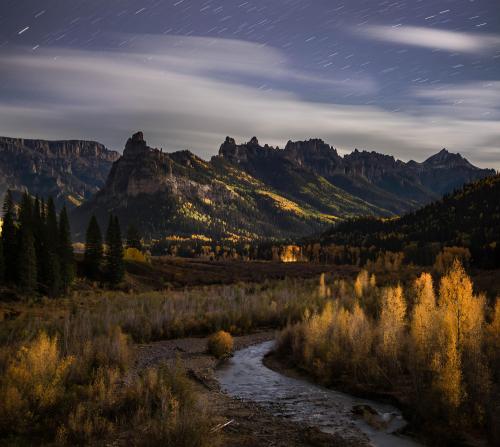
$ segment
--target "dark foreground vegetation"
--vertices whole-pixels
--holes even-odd
[[[219,435],[210,431],[213,426],[209,411],[201,407],[180,366],[174,370],[162,367],[139,371],[135,370],[132,343],[197,335],[207,335],[223,330],[235,334],[246,333],[261,327],[282,327],[288,323],[300,321],[305,312],[318,312],[323,306],[324,298],[316,293],[316,280],[302,281],[288,280],[254,285],[217,286],[181,291],[147,292],[133,295],[121,291],[108,292],[96,291],[74,292],[72,298],[58,298],[33,301],[12,302],[2,307],[2,320],[0,327],[0,440],[8,445],[45,444],[56,443],[62,445],[99,445],[114,441],[121,445],[209,446],[219,444]],[[228,343],[226,335],[223,344]]]

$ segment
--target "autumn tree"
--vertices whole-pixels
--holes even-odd
[[[401,285],[394,287],[388,287],[383,291],[382,300],[382,304],[379,323],[379,352],[383,361],[387,366],[389,371],[396,372],[400,367],[399,359],[403,345],[404,347],[405,332],[406,303],[403,294],[403,290]]]
[[[463,354],[466,348],[476,349],[481,341],[481,330],[484,323],[484,301],[473,294],[473,285],[471,279],[466,273],[460,261],[455,259],[449,273],[441,279],[439,304],[443,312],[450,313],[449,317],[451,328],[454,332],[458,349]]]
[[[489,392],[490,384],[490,374],[482,351],[484,327],[484,313],[485,301],[484,297],[474,295],[472,282],[459,260],[455,260],[449,272],[441,280],[439,302],[440,313],[442,320],[442,329],[444,333],[441,337],[445,342],[441,350],[441,368],[441,383],[445,398],[454,407],[458,407],[467,396],[465,403],[476,402],[472,410],[475,417],[481,418],[480,413],[485,412],[481,407],[481,401],[485,399]]]
[[[410,332],[411,347],[410,354],[414,362],[413,366],[414,370],[417,374],[428,368],[432,359],[433,349],[433,342],[435,334],[436,314],[436,299],[433,284],[432,276],[428,273],[422,273],[420,277],[415,282],[413,288],[415,298],[415,302],[412,314]]]

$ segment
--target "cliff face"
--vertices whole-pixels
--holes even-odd
[[[260,147],[256,138],[245,144],[237,145],[234,140],[228,137],[219,152],[219,156],[265,182],[281,188],[292,188],[298,176],[305,178],[310,174],[322,177],[331,184],[377,208],[384,210],[390,214],[400,214],[424,205],[465,184],[495,174],[494,170],[480,169],[472,165],[460,155],[443,150],[422,163],[412,161],[405,163],[391,156],[373,152],[355,150],[350,154],[341,157],[336,150],[319,139],[295,142],[289,141],[284,150]]]
[[[112,165],[119,157],[118,153],[107,149],[101,144],[90,141],[50,141],[0,137],[0,194],[3,196],[8,188],[12,189],[16,194],[28,190],[31,194],[43,197],[53,196],[58,204],[66,203],[70,207],[77,206],[97,192],[104,184]]]
[[[451,186],[449,179],[460,185],[471,180],[489,175],[491,171],[476,168],[457,155],[441,152],[438,159],[432,158],[423,163],[412,162],[406,163],[375,152],[357,151],[342,157],[330,146],[318,139],[300,142],[289,142],[284,150],[265,145],[261,146],[255,137],[245,144],[237,144],[234,139],[227,137],[216,156],[208,163],[188,151],[166,153],[148,146],[142,133],[138,132],[128,139],[121,157],[115,161],[103,189],[71,214],[77,237],[82,238],[90,215],[95,213],[104,227],[110,212],[117,214],[124,226],[133,223],[138,226],[146,237],[159,238],[169,235],[184,236],[200,235],[218,238],[297,237],[317,232],[339,220],[360,215],[389,216],[413,209],[438,197]],[[435,178],[438,171],[440,179]]]

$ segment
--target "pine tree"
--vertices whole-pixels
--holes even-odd
[[[37,287],[37,268],[36,253],[33,232],[33,204],[29,195],[25,193],[22,200],[19,218],[20,224],[18,235],[17,277],[18,283],[23,291],[27,293],[33,293]]]
[[[17,261],[18,243],[16,221],[16,213],[10,189],[6,194],[3,206],[3,213],[2,238],[3,249],[5,269],[5,275],[4,275],[6,282],[11,283],[15,282],[17,278]]]
[[[53,199],[50,196],[47,202],[47,215],[45,229],[45,239],[47,255],[47,268],[46,291],[49,296],[57,296],[60,291],[61,284],[60,263],[58,253],[58,235],[59,231],[58,227],[57,216]]]
[[[74,257],[69,220],[68,217],[66,207],[64,206],[60,213],[59,222],[59,239],[58,243],[61,279],[61,286],[63,291],[66,292],[74,281],[75,273]]]
[[[94,214],[91,218],[86,232],[86,240],[84,258],[85,275],[91,279],[98,279],[100,272],[101,265],[103,257],[102,234],[97,220]]]
[[[127,248],[134,248],[140,251],[144,250],[143,249],[141,238],[141,236],[136,226],[135,226],[131,224],[128,228],[127,233]]]
[[[46,253],[45,228],[45,207],[45,203],[41,203],[38,197],[36,197],[33,209],[33,232],[37,262],[37,279],[43,293],[46,283],[47,273],[48,257]]]
[[[110,215],[106,237],[107,252],[106,253],[106,276],[110,284],[115,285],[119,284],[122,280],[124,275],[123,246],[121,235],[121,231],[118,217]]]

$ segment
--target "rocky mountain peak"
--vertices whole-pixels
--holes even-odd
[[[147,144],[144,138],[143,132],[138,132],[134,134],[129,138],[124,149],[123,156],[129,158],[134,158],[138,156],[143,155],[150,151],[150,149]]]
[[[471,163],[458,153],[450,153],[447,149],[443,148],[440,152],[428,158],[423,164],[428,166],[439,167],[444,167],[448,168],[459,167],[475,168]]]
[[[248,144],[248,145],[255,146],[259,146],[259,142],[257,138],[257,137],[253,136],[255,137],[252,137]]]

